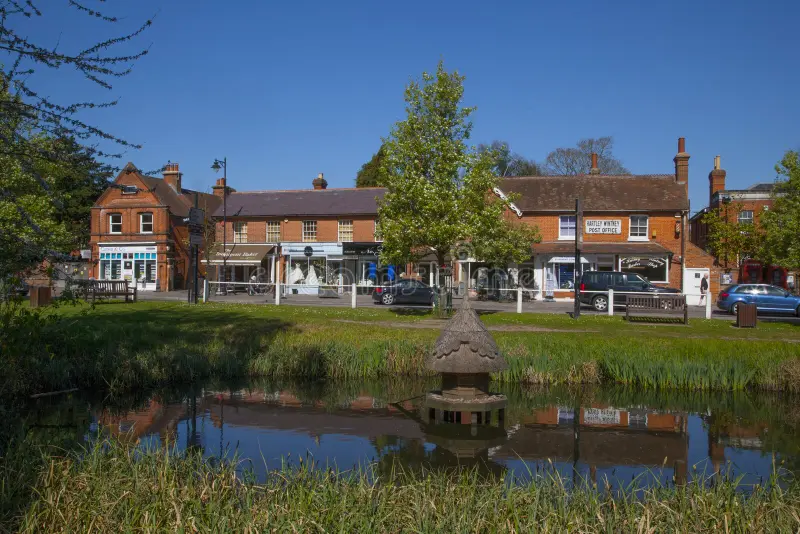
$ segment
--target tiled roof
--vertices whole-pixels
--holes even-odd
[[[499,186],[505,193],[514,192],[522,195],[515,204],[523,211],[570,211],[575,209],[575,197],[581,197],[584,211],[627,211],[684,210],[689,208],[688,198],[685,185],[676,183],[674,175],[592,175],[519,177],[502,179]]]
[[[583,242],[582,254],[666,254],[671,252],[657,242],[593,242],[591,243]],[[537,243],[532,246],[533,252],[538,254],[575,255],[575,246],[574,241],[545,242]]]
[[[182,188],[182,193],[180,195],[161,178],[139,175],[143,182],[150,188],[163,204],[169,206],[170,212],[177,216],[184,217],[188,216],[189,208],[194,205],[194,191]],[[221,203],[221,199],[213,195],[198,192],[199,200],[198,204],[202,209],[205,203],[209,215],[212,214]]]
[[[377,205],[376,198],[382,198],[385,192],[384,188],[342,188],[340,189],[238,192],[231,193],[227,199],[227,216],[283,217],[296,216],[377,215]],[[221,218],[223,209],[219,206],[214,215]]]

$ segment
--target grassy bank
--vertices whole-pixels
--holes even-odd
[[[554,475],[538,477],[529,485],[509,486],[499,479],[471,472],[402,473],[375,480],[365,472],[338,474],[301,467],[275,472],[262,484],[241,480],[230,465],[212,466],[195,454],[177,457],[163,451],[137,455],[113,443],[106,452],[92,451],[79,462],[74,455],[49,459],[33,481],[36,491],[12,525],[21,532],[77,531],[81,532],[134,531],[246,532],[269,531],[292,532],[647,532],[790,532],[799,529],[800,486],[793,484],[783,489],[769,483],[748,495],[737,491],[732,481],[710,486],[692,482],[686,487],[614,492],[592,486],[570,491],[565,481]]]
[[[189,306],[185,304],[144,302],[135,304],[102,304],[95,307],[60,307],[44,324],[26,322],[5,335],[1,363],[6,372],[0,380],[0,395],[19,395],[77,387],[120,392],[216,377],[227,378],[253,376],[310,379],[357,379],[425,375],[424,357],[432,348],[441,325],[415,315],[396,314],[389,311],[234,305]],[[579,320],[543,315],[492,314],[483,317],[488,325],[506,329],[493,332],[510,366],[495,377],[496,381],[547,384],[617,382],[639,387],[742,390],[746,388],[797,389],[800,384],[800,344],[793,341],[799,330],[789,325],[765,325],[749,335],[720,321],[694,321],[689,327],[669,325],[629,325],[619,318],[593,317]]]

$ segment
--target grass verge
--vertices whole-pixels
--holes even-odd
[[[0,364],[6,371],[0,379],[0,396],[11,396],[79,387],[118,392],[217,378],[266,377],[308,379],[366,379],[400,376],[427,376],[423,358],[431,351],[438,333],[437,329],[388,327],[374,321],[384,310],[323,310],[316,308],[270,308],[248,305],[189,306],[183,303],[102,304],[93,309],[64,307],[54,311],[47,322],[24,321],[4,333]],[[614,382],[645,388],[675,388],[740,390],[748,388],[800,390],[800,344],[776,339],[742,339],[687,335],[675,336],[675,327],[663,326],[633,335],[607,334],[597,329],[569,331],[503,331],[494,333],[510,367],[494,377],[497,381],[542,384],[564,384]],[[344,323],[334,319],[363,317],[363,321]]]
[[[88,453],[48,459],[34,478],[31,500],[12,526],[22,532],[76,531],[219,532],[575,532],[790,532],[799,529],[800,488],[795,482],[784,488],[772,482],[747,494],[737,490],[735,481],[696,481],[684,486],[613,490],[588,486],[569,489],[569,483],[556,474],[534,477],[530,485],[509,485],[500,478],[471,471],[398,472],[377,476],[368,469],[344,474],[304,467],[286,467],[269,475],[263,484],[238,476],[232,464],[211,465],[195,452],[177,456],[164,450],[138,453],[115,443],[104,443]]]

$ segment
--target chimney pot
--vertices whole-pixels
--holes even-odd
[[[685,153],[685,138],[683,137],[679,137],[678,142],[678,153]]]
[[[180,194],[182,191],[182,174],[179,170],[179,164],[177,163],[168,162],[164,167],[163,176],[164,181],[174,190]]]
[[[598,157],[597,153],[592,153],[591,156],[591,165],[590,174],[599,174],[600,172],[598,166]]]
[[[721,159],[720,155],[716,155],[714,159],[714,169],[716,170],[720,169],[720,159]]]
[[[317,177],[317,178],[312,181],[313,188],[316,190],[323,190],[327,188],[327,182],[324,178],[324,177],[323,173],[319,173]]]

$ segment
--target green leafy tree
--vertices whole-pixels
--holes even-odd
[[[598,168],[601,174],[625,174],[629,172],[618,158],[613,156],[613,137],[605,136],[606,137],[581,139],[575,147],[558,148],[548,154],[545,161],[545,166],[548,174],[557,175],[576,175],[589,174],[591,167],[591,154],[596,153],[598,157]]]
[[[466,145],[473,125],[469,119],[475,108],[461,107],[464,77],[455,72],[449,74],[441,61],[435,74],[423,73],[421,82],[413,81],[405,89],[406,119],[395,124],[388,138],[384,140],[386,156],[381,172],[382,183],[387,187],[387,193],[379,204],[378,232],[383,240],[381,259],[384,263],[395,264],[413,261],[430,253],[435,255],[440,266],[448,256],[453,257],[459,247],[469,246],[473,255],[484,261],[499,264],[522,261],[530,257],[532,243],[539,239],[537,229],[510,219],[507,214],[507,205],[491,192],[499,180],[495,171],[497,156],[492,148],[480,151]]]
[[[779,177],[775,190],[775,196],[772,207],[761,215],[761,225],[764,231],[764,236],[762,241],[761,254],[766,261],[792,269],[800,269],[800,205],[800,154],[795,151],[788,151],[780,162],[775,167]]]
[[[493,151],[495,163],[493,171],[500,177],[537,176],[544,174],[542,167],[537,163],[511,151],[509,144],[501,141],[494,141],[489,145],[482,144],[478,146],[478,152]]]
[[[737,267],[744,258],[760,256],[760,243],[762,239],[762,233],[754,222],[741,222],[738,215],[744,207],[738,203],[728,203],[717,209],[711,210],[702,217],[701,222],[705,224],[707,229],[707,247],[710,253],[716,257],[719,264],[725,268]]]
[[[382,145],[376,154],[375,153],[369,161],[363,164],[357,174],[356,181],[356,187],[377,187],[381,185],[381,179],[380,172],[385,156],[385,147]]]

